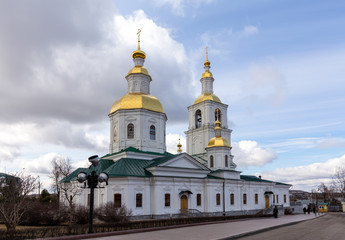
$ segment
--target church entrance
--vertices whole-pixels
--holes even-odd
[[[180,199],[180,203],[181,213],[187,213],[188,207],[188,199],[186,195],[182,195]]]
[[[269,195],[265,195],[265,208],[269,208]]]

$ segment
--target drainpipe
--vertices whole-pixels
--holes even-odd
[[[223,216],[225,216],[225,179],[222,179],[223,187]]]

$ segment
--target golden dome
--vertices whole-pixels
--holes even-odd
[[[134,67],[129,71],[127,75],[134,74],[144,74],[148,76],[150,76],[147,69],[145,67],[141,66],[136,66]]]
[[[204,66],[210,66],[210,63],[207,58],[205,62],[204,61]]]
[[[145,59],[146,57],[146,56],[145,52],[141,51],[139,45],[138,48],[135,52],[134,50],[132,54],[133,59],[139,57]]]
[[[155,97],[151,95],[140,93],[127,93],[125,96],[117,100],[112,106],[109,114],[111,114],[119,110],[128,109],[145,109],[157,112],[164,113],[162,105],[159,100]]]
[[[230,144],[229,144],[228,140],[223,137],[213,137],[209,142],[207,147],[205,148],[218,147],[227,147],[231,148]]]
[[[211,72],[206,70],[207,71],[204,71],[203,75],[202,73],[202,78],[213,78],[213,76]]]
[[[215,95],[210,93],[203,93],[205,94],[201,94],[195,101],[194,104],[196,104],[204,101],[209,100],[221,103],[220,99]]]

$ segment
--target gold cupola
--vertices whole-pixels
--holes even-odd
[[[214,129],[215,131],[215,137],[211,138],[209,142],[207,147],[205,148],[220,147],[226,147],[231,148],[231,147],[227,139],[221,136],[221,130],[220,124],[221,124],[218,118],[218,108],[217,110],[217,115],[216,113],[217,118],[215,124],[216,125]]]
[[[206,59],[204,63],[204,68],[205,70],[202,75],[200,80],[202,84],[202,94],[199,96],[197,98],[194,103],[195,104],[209,100],[221,103],[221,100],[214,94],[213,93],[213,83],[214,79],[212,74],[210,70],[210,62],[208,59],[208,50],[207,52],[208,47],[206,47]]]
[[[112,106],[109,114],[114,113],[119,110],[132,109],[145,109],[156,112],[164,113],[162,105],[158,99],[150,94],[150,83],[152,80],[147,70],[144,66],[146,55],[140,48],[140,34],[141,30],[139,29],[137,34],[138,36],[138,46],[137,50],[133,51],[132,55],[135,66],[129,71],[126,77],[128,84],[128,92],[126,95],[114,102]]]
[[[180,142],[180,135],[179,138],[177,146],[178,147],[177,152],[180,153],[182,152],[181,146],[182,148],[182,146]]]

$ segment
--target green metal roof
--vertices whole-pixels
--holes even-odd
[[[15,176],[3,173],[0,173],[0,179],[2,178],[4,179],[3,183],[6,183],[4,184],[8,183],[9,179],[14,178],[14,179],[18,179],[17,182],[20,178]],[[2,181],[1,179],[0,183],[2,183]]]
[[[144,177],[151,177],[152,175],[151,173],[145,170],[145,167],[153,163],[153,161],[151,160],[146,160],[127,158],[122,158],[113,163],[110,167],[103,171],[107,173],[108,173],[109,177],[129,176]]]
[[[253,175],[240,175],[240,179],[247,181],[251,181],[262,182],[273,182],[271,181],[259,178]]]
[[[265,182],[267,182],[274,183],[278,185],[283,185],[290,186],[292,185],[278,182],[276,182],[263,179],[260,178],[252,175],[240,175],[240,179],[247,181]]]
[[[179,154],[175,155],[171,155],[163,157],[153,159],[152,161],[154,161],[149,165],[145,167],[147,168],[157,166],[160,164],[161,164],[168,161],[173,158],[179,155]]]
[[[158,155],[164,156],[165,155],[172,155],[172,154],[167,152],[163,153],[152,152],[148,151],[142,151],[133,147],[129,147],[127,148],[115,153],[105,155],[101,158],[105,158],[111,156],[116,155],[123,152],[133,152],[142,153]]]
[[[72,181],[76,180],[77,178],[78,173],[82,171],[86,172],[89,169],[85,168],[79,168],[75,170],[70,174],[61,180],[60,179],[60,183],[70,183]]]

